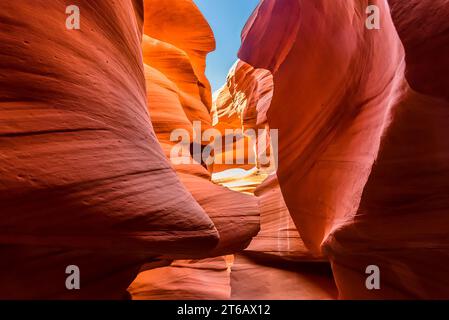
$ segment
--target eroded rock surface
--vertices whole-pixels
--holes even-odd
[[[13,2],[0,3],[0,70],[0,198],[2,205],[0,224],[1,255],[9,257],[0,263],[0,297],[5,298],[121,298],[143,261],[150,262],[156,254],[173,258],[181,254],[198,254],[217,245],[219,236],[210,218],[181,183],[166,158],[153,131],[147,110],[144,72],[141,49],[141,28],[137,1],[99,2],[77,1],[83,16],[81,30],[66,30],[66,1],[38,2],[27,1]],[[65,286],[65,270],[67,265],[78,265],[83,275],[83,289],[68,291]],[[103,277],[107,268],[109,277]]]
[[[257,68],[271,69],[274,80],[274,96],[266,117],[271,128],[279,128],[279,168],[277,173],[286,204],[305,244],[314,253],[323,253],[330,258],[340,298],[446,298],[449,294],[443,270],[448,263],[448,192],[447,177],[449,158],[447,143],[447,102],[436,97],[445,97],[445,77],[441,71],[448,67],[444,54],[447,44],[444,23],[444,1],[401,2],[392,0],[393,20],[386,1],[369,1],[380,8],[382,25],[380,30],[369,30],[364,27],[367,1],[262,1],[243,33],[243,42],[239,58]],[[365,269],[370,265],[379,265],[382,277],[380,290],[367,290]],[[417,21],[430,21],[424,29],[410,27]],[[255,50],[263,39],[265,50]],[[434,21],[431,13],[439,11]],[[410,89],[407,78],[411,85],[419,94]]]
[[[242,47],[223,87],[213,96],[205,74],[206,56],[216,47],[212,30],[192,0],[129,0],[110,2],[77,1],[82,13],[81,30],[66,30],[65,0],[39,1],[2,2],[0,11],[0,245],[0,284],[0,299],[123,299],[236,299],[361,299],[448,298],[449,230],[449,167],[448,8],[446,0],[312,0],[262,0],[242,32]],[[245,154],[243,164],[204,163],[192,160],[192,148],[173,161],[173,130],[185,130],[194,143],[194,121],[201,123],[199,135],[212,128],[223,134],[226,129],[278,129],[278,160],[261,166],[261,158],[273,136],[269,132],[256,138],[256,148]],[[82,290],[67,291],[65,267],[77,264],[82,274]],[[367,5],[379,6],[381,29],[369,31],[365,26]],[[373,265],[380,267],[380,290],[366,289],[366,267]],[[232,140],[231,159],[242,146]],[[198,140],[201,151],[209,142]],[[216,152],[216,159],[230,154]]]
[[[143,43],[143,53],[147,85],[148,108],[154,129],[167,157],[171,157],[172,148],[179,142],[169,138],[171,134],[176,129],[185,129],[193,143],[193,121],[201,122],[201,133],[211,127],[211,95],[209,82],[204,75],[206,54],[215,47],[213,34],[208,24],[196,6],[189,0],[173,0],[162,3],[158,1],[145,1],[145,17]],[[233,191],[213,183],[208,170],[188,154],[189,163],[172,164],[181,181],[212,220],[218,231],[220,238],[218,245],[211,250],[203,250],[202,258],[219,256],[213,259],[174,261],[172,265],[160,270],[149,270],[144,272],[131,284],[129,291],[135,299],[171,299],[175,298],[184,299],[225,299],[230,298],[229,273],[223,256],[244,249],[259,230],[259,209],[255,197]],[[188,253],[184,259],[192,257]]]

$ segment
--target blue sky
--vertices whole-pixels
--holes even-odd
[[[259,2],[259,0],[194,0],[212,28],[216,39],[217,49],[208,55],[207,62],[206,74],[212,86],[213,92],[221,87],[225,83],[227,74],[229,70],[236,60],[238,51],[241,43],[240,34],[247,20]]]

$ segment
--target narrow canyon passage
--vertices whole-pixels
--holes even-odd
[[[222,81],[224,85],[212,95],[208,79],[204,76],[206,56],[216,46],[211,28],[199,9],[190,1],[172,1],[166,10],[170,10],[170,25],[165,24],[163,20],[169,18],[162,7],[145,2],[145,17],[151,24],[144,27],[143,49],[146,72],[148,103],[151,120],[156,134],[168,158],[173,157],[172,151],[178,140],[173,141],[171,134],[179,123],[185,123],[189,136],[203,135],[211,129],[216,130],[214,138],[223,142],[221,150],[214,150],[214,161],[205,170],[203,160],[174,166],[181,180],[218,228],[222,244],[217,253],[228,254],[212,258],[193,260],[175,260],[167,267],[142,271],[128,289],[134,299],[271,299],[337,299],[337,293],[329,263],[322,257],[308,254],[283,199],[275,173],[275,158],[270,144],[271,138],[266,116],[261,113],[269,107],[273,93],[273,78],[269,70],[255,69],[242,61],[236,61]],[[207,138],[196,142],[200,153],[209,142]],[[195,121],[200,122],[201,128],[198,133],[193,134]],[[168,117],[166,108],[169,102],[172,109]],[[189,157],[196,158],[191,145]],[[244,133],[252,129],[256,134],[252,136]],[[190,18],[187,22],[185,17],[187,8]],[[214,216],[223,218],[222,222]]]
[[[377,2],[382,9],[383,32],[370,32],[363,28],[364,20],[359,15],[358,29],[337,12],[363,11],[367,4],[363,1],[321,5],[328,11],[328,18],[308,1],[261,1],[242,32],[243,43],[237,60],[230,69],[222,86],[211,95],[208,79],[204,76],[206,57],[214,47],[213,34],[205,18],[191,1],[170,3],[170,32],[167,25],[151,16],[153,37],[175,46],[145,62],[151,67],[158,66],[158,59],[166,61],[165,68],[156,68],[175,84],[178,104],[177,124],[185,113],[184,123],[201,120],[202,132],[213,128],[219,132],[224,149],[233,140],[231,149],[215,151],[215,161],[207,167],[211,176],[184,167],[177,169],[184,183],[215,223],[215,211],[221,211],[220,216],[232,217],[232,236],[220,240],[225,244],[230,238],[241,243],[243,250],[226,251],[227,255],[207,259],[174,261],[169,267],[142,272],[131,286],[130,291],[135,299],[314,299],[407,297],[437,293],[416,293],[417,288],[398,289],[385,284],[383,294],[365,289],[366,268],[374,264],[388,270],[385,276],[386,282],[396,283],[395,277],[407,276],[393,267],[373,248],[382,243],[365,239],[374,231],[366,231],[364,224],[388,238],[392,235],[380,231],[384,224],[383,220],[354,218],[372,195],[363,189],[375,178],[370,173],[374,158],[379,157],[379,138],[385,134],[387,117],[392,117],[394,105],[399,97],[404,101],[410,100],[404,78],[403,50],[389,14],[387,2]],[[175,119],[161,119],[159,114],[166,106],[162,100],[161,87],[156,88],[150,84],[147,89],[150,115],[160,142],[169,144],[167,134]],[[344,259],[347,248],[338,254],[334,233],[350,235],[354,227],[363,231],[361,240],[346,243],[355,252]],[[246,135],[226,141],[226,130],[262,130],[257,136]],[[255,221],[249,212],[250,204],[257,207],[260,215],[260,231],[248,227]],[[204,199],[211,187],[209,180],[241,194],[232,193],[216,187],[213,198]],[[272,149],[267,151],[269,160],[261,165],[262,153],[270,148],[270,141],[276,145],[276,160]],[[178,6],[182,7],[181,20],[172,18]],[[336,23],[341,33],[334,38],[329,37]],[[182,60],[193,68],[175,69]],[[184,13],[187,7],[193,18],[186,23]],[[216,225],[220,236],[230,227]],[[361,252],[352,243],[366,243]],[[276,174],[278,160],[282,189]],[[390,63],[380,63],[384,56],[390,56]],[[175,36],[182,27],[183,41]],[[270,127],[277,129],[276,136],[271,137]],[[323,26],[316,23],[320,19],[329,22]],[[223,164],[226,157],[235,160],[228,164]],[[308,14],[300,21],[300,10]],[[160,35],[158,26],[164,26],[164,34]],[[163,12],[157,11],[160,19],[166,18]],[[243,160],[240,165],[235,162],[239,155]],[[340,293],[335,285],[334,274],[339,284]],[[347,42],[347,47],[340,48],[338,44]],[[197,143],[208,144],[207,138]],[[359,41],[358,48],[350,44]],[[341,83],[346,83],[347,88],[341,88]],[[144,56],[148,50],[144,43]],[[400,6],[391,0],[390,5]],[[189,184],[196,178],[195,186]]]
[[[377,245],[366,239],[366,252],[360,253],[354,248],[355,256],[342,260],[343,253],[336,253],[334,235],[359,225],[355,216],[375,158],[379,156],[379,138],[386,133],[387,121],[399,96],[408,97],[403,64],[404,52],[390,17],[387,2],[379,1],[385,31],[378,33],[366,31],[361,15],[357,24],[349,23],[344,16],[323,16],[324,12],[305,1],[261,1],[242,32],[242,46],[237,60],[230,69],[222,86],[212,94],[205,70],[206,57],[216,46],[213,33],[206,19],[192,1],[170,2],[170,25],[163,23],[168,14],[161,8],[155,10],[157,17],[146,9],[145,14],[152,22],[144,31],[144,60],[147,68],[157,69],[166,79],[177,108],[168,119],[165,114],[168,102],[166,96],[167,84],[147,75],[148,106],[155,131],[169,158],[174,143],[167,135],[175,129],[174,123],[185,123],[190,136],[202,136],[211,129],[216,130],[223,149],[215,150],[214,161],[207,166],[208,173],[197,164],[174,166],[181,180],[217,226],[221,239],[220,252],[227,255],[197,260],[178,260],[163,269],[148,270],[140,274],[129,289],[134,299],[320,299],[384,297],[365,288],[366,268],[378,260],[383,269],[392,269],[385,277],[391,282],[398,274],[395,268],[388,267],[371,247]],[[351,3],[323,4],[329,12],[364,12],[365,1]],[[386,286],[384,295],[390,297],[404,297],[402,291]],[[226,139],[236,131],[253,130],[259,134]],[[365,223],[375,230],[385,222],[368,219]],[[329,38],[335,22],[342,32],[335,38]],[[206,139],[197,141],[200,153],[209,142],[209,134]],[[201,121],[201,130],[193,135],[195,121]],[[157,38],[159,43],[148,44],[146,36]],[[385,55],[390,56],[390,63],[378,64]],[[317,26],[313,19],[328,21],[324,26]],[[309,14],[301,21],[299,17],[301,9]],[[334,280],[335,273],[340,284],[340,294]],[[339,48],[338,42],[348,42],[348,47]],[[212,182],[235,192],[212,186]],[[215,215],[220,216],[222,225],[216,223]],[[191,14],[187,22],[184,14],[187,10]],[[275,137],[270,135],[273,128],[277,129]],[[262,156],[270,158],[262,164]],[[234,160],[225,165],[225,158]],[[276,151],[268,150],[274,143]],[[349,277],[356,282],[348,285]],[[348,88],[341,88],[341,83],[346,83]],[[231,240],[241,246],[230,245]],[[319,31],[310,32],[315,26]]]
[[[224,42],[214,20],[208,21],[205,0],[164,0],[76,1],[82,21],[78,29],[67,28],[66,0],[38,1],[0,1],[0,255],[8,259],[0,259],[0,299],[443,299],[449,297],[449,279],[446,274],[449,263],[449,77],[449,8],[446,0],[252,0],[233,12],[242,20],[229,28],[242,27],[237,45]],[[67,267],[81,270],[81,288],[67,288]],[[379,27],[369,28],[370,7],[378,16]],[[223,3],[215,14],[226,13]]]

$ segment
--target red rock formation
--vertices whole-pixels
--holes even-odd
[[[200,299],[204,300],[213,299],[220,300],[229,299],[230,295],[230,277],[226,261],[224,257],[216,257],[216,258],[197,260],[177,260],[170,266],[141,272],[135,280],[129,290],[134,300],[185,300]]]
[[[449,205],[448,189],[449,156],[448,129],[449,112],[447,72],[449,68],[447,57],[449,52],[449,34],[447,27],[448,5],[441,1],[411,1],[407,2],[389,1],[392,7],[392,17],[406,51],[406,76],[413,90],[406,86],[404,95],[394,109],[391,123],[383,136],[380,150],[363,193],[359,207],[353,223],[335,232],[325,245],[333,259],[334,274],[340,290],[341,297],[382,298],[447,299],[449,295],[446,271],[449,260],[449,222],[447,216]],[[368,292],[360,285],[366,277],[359,272],[369,264],[377,264],[381,271],[381,293]]]
[[[215,154],[214,171],[217,172],[232,168],[238,167],[249,169],[255,166],[259,167],[263,166],[267,167],[271,164],[260,160],[263,153],[269,157],[270,152],[269,139],[265,139],[268,135],[269,128],[267,124],[266,113],[270,104],[273,92],[273,80],[270,72],[262,69],[255,69],[241,61],[237,61],[229,72],[225,85],[215,93],[211,113],[214,127],[223,134],[223,143],[227,148],[220,153]],[[232,136],[237,137],[230,148],[226,143],[233,140]],[[235,159],[231,165],[226,163],[227,157]],[[235,134],[238,130],[242,133],[239,137]]]
[[[323,257],[315,256],[305,247],[284,202],[275,173],[262,182],[271,170],[253,168],[246,172],[240,169],[234,169],[215,173],[214,181],[241,192],[253,192],[258,198],[261,217],[261,230],[244,251],[236,254],[231,265],[231,299],[336,299],[337,293],[330,267]],[[245,128],[256,129],[266,126],[266,115],[273,92],[272,74],[266,70],[254,68],[239,60],[230,70],[226,83],[215,95],[213,103],[212,113],[214,127],[225,133],[227,129]],[[234,164],[227,167],[234,168],[239,166]],[[214,171],[218,168],[215,163]]]
[[[177,141],[170,141],[170,134],[177,129],[186,129],[193,141],[193,121],[201,121],[203,131],[211,127],[211,117],[209,113],[211,105],[210,85],[204,75],[206,54],[215,47],[212,31],[202,15],[191,0],[175,0],[162,3],[155,1],[145,1],[145,17],[143,43],[143,54],[147,85],[148,107],[153,126],[159,141],[168,157]],[[231,191],[210,181],[210,174],[201,164],[194,162],[189,155],[187,160],[192,160],[191,164],[173,164],[181,181],[212,220],[217,228],[220,236],[220,243],[212,250],[203,250],[203,257],[210,257],[228,254],[244,249],[259,229],[259,212],[257,201],[254,197]],[[131,284],[129,291],[135,299],[180,298],[186,299],[197,298],[229,298],[229,273],[222,257],[211,260],[177,261],[161,270],[149,270],[144,272]],[[216,286],[216,281],[222,284],[213,291],[210,286]]]
[[[305,246],[297,230],[284,201],[276,175],[272,174],[261,184],[255,189],[255,194],[258,198],[261,212],[261,229],[257,236],[253,238],[252,242],[244,252],[250,255],[266,257],[267,260],[279,258],[283,260],[294,261],[313,261],[321,258],[319,257],[314,257],[311,253]]]
[[[383,137],[381,148],[362,195],[360,204],[353,221],[339,228],[326,241],[325,248],[331,258],[335,277],[342,298],[385,298],[440,299],[449,297],[448,287],[449,281],[446,275],[449,258],[449,222],[447,217],[449,181],[447,174],[449,170],[449,146],[448,137],[449,103],[410,91],[396,107],[392,116],[393,120]],[[369,291],[365,289],[365,268],[369,265],[378,265],[381,273],[381,290]]]
[[[156,139],[146,109],[145,83],[140,40],[139,7],[132,7],[139,1],[100,2],[93,4],[87,1],[77,1],[83,16],[81,30],[66,30],[65,1],[41,2],[1,2],[0,7],[0,75],[0,178],[0,198],[2,205],[0,224],[1,256],[9,256],[0,263],[0,298],[120,298],[144,260],[150,262],[156,254],[172,257],[198,254],[217,245],[218,235],[210,219],[178,180]],[[65,287],[65,267],[70,264],[79,265],[82,276],[82,290],[69,291]],[[107,266],[108,278],[103,276]]]
[[[240,254],[236,254],[231,271],[231,299],[259,300],[284,300],[331,299],[335,299],[337,295],[337,291],[334,283],[332,279],[332,273],[328,265],[324,263],[304,263],[281,261],[272,261]]]
[[[443,97],[449,100],[449,66],[448,62],[449,50],[449,21],[448,17],[449,13],[449,7],[448,2],[444,0],[425,1],[417,0],[404,1],[396,0],[388,0],[391,7],[391,14],[397,30],[405,48],[406,55],[407,69],[406,76],[411,88],[418,92],[438,97]]]
[[[344,0],[262,0],[242,32],[243,42],[238,61],[212,103],[211,88],[204,72],[206,55],[216,47],[211,29],[192,0],[131,0],[115,2],[76,1],[82,11],[81,30],[66,30],[65,0],[0,3],[0,214],[0,254],[8,259],[0,260],[0,298],[114,299],[127,298],[126,287],[134,299],[285,299],[448,298],[449,281],[446,276],[449,253],[449,148],[447,123],[449,119],[448,7],[445,0]],[[258,164],[230,165],[231,171],[218,172],[227,167],[218,165],[205,167],[204,163],[170,164],[173,129],[193,130],[193,121],[201,121],[202,132],[213,127],[223,133],[227,129],[279,128],[279,166],[276,174]],[[372,4],[380,7],[381,30],[365,29],[366,7]],[[66,290],[66,266],[77,265],[81,271],[81,290]],[[370,264],[380,267],[380,290],[367,290],[365,270]],[[265,150],[262,143],[275,137],[259,136],[256,158]]]
[[[279,163],[278,176],[285,200],[307,246],[315,253],[319,253],[321,243],[334,228],[355,213],[359,198],[378,149],[379,141],[395,93],[402,80],[401,66],[403,57],[402,48],[388,14],[388,9],[383,2],[383,29],[372,32],[365,28],[363,15],[358,16],[356,12],[364,12],[368,1],[353,1],[325,3],[320,1],[318,6],[307,1],[292,0],[287,2],[267,1],[262,2],[253,25],[249,25],[239,57],[257,67],[270,68],[274,74],[275,91],[270,109],[267,114],[270,127],[279,129]],[[262,32],[266,26],[273,24],[279,29],[284,28],[284,16],[271,13],[280,7],[288,13],[288,21],[293,18],[299,4],[301,8],[301,19],[297,19],[298,33],[287,34],[278,30],[279,37],[268,38],[266,47],[272,47],[279,41],[287,43],[288,53],[278,57],[251,56],[252,33]],[[371,143],[361,143],[369,137]],[[387,61],[383,59],[386,55],[391,58]],[[325,201],[317,201],[318,196]],[[337,28],[339,32],[330,32]],[[325,17],[325,9],[329,16]]]
[[[313,256],[305,246],[292,220],[285,204],[275,175],[273,174],[255,189],[255,195],[258,196],[261,215],[261,230],[248,247],[243,252],[236,254],[231,270],[231,299],[336,299],[337,291],[329,264],[321,257]]]
[[[422,96],[409,89],[404,79],[404,55],[401,39],[407,50],[407,75],[413,87],[423,92],[444,96],[444,82],[427,82],[433,70],[444,70],[448,66],[443,57],[446,50],[442,43],[446,33],[429,38],[430,47],[442,49],[442,53],[427,54],[422,35],[433,33],[444,14],[439,14],[435,24],[415,35],[416,28],[407,28],[411,21],[425,21],[428,14],[423,9],[438,8],[442,3],[423,2],[407,14],[396,10],[413,7],[413,3],[401,4],[391,1],[396,12],[395,20],[402,38],[397,36],[386,1],[369,1],[381,8],[381,30],[367,30],[364,25],[367,1],[292,1],[263,1],[243,32],[243,44],[239,57],[257,68],[267,68],[273,72],[275,90],[272,102],[267,114],[270,127],[279,129],[279,169],[277,173],[286,204],[305,244],[314,253],[325,252],[330,258],[341,298],[443,298],[449,295],[444,270],[448,262],[448,224],[446,214],[449,206],[447,177],[449,158],[447,141],[447,103],[431,97]],[[379,265],[381,273],[381,290],[367,290],[365,269],[369,265]],[[420,64],[429,66],[424,74],[420,72]],[[254,50],[263,41],[265,50]]]
[[[270,104],[273,93],[273,82],[271,73],[263,69],[255,69],[243,61],[237,61],[229,72],[226,83],[216,94],[211,112],[215,127],[223,131],[226,129],[241,128],[255,128],[266,123],[266,112]]]
[[[214,48],[214,38],[209,26],[195,5],[190,1],[172,1],[170,8],[171,15],[163,13],[167,4],[162,5],[155,1],[146,1],[144,30],[152,35],[143,35],[143,54],[146,72],[148,107],[154,129],[167,157],[170,157],[171,149],[176,142],[170,140],[170,133],[177,129],[186,129],[192,135],[192,121],[202,121],[205,125],[204,129],[210,128],[211,120],[208,103],[211,93],[207,90],[198,95],[203,87],[208,88],[210,84],[204,76],[205,60],[206,53]],[[211,182],[209,173],[199,164],[194,161],[190,164],[175,164],[174,167],[183,183],[212,219],[219,230],[221,242],[214,253],[204,252],[204,256],[228,254],[245,247],[258,231],[259,227],[258,209],[256,200],[240,193],[230,191]],[[185,12],[190,12],[191,21],[185,21]],[[189,104],[184,104],[186,96],[190,96]],[[175,38],[176,34],[183,34],[183,38]],[[201,78],[202,84],[197,83]]]
[[[182,51],[184,55],[188,56],[190,66],[193,70],[194,75],[197,79],[197,82],[193,83],[194,89],[201,100],[209,109],[211,105],[211,96],[210,85],[204,73],[206,63],[205,59],[207,54],[215,49],[215,43],[212,31],[209,25],[192,0],[164,0],[163,4],[157,0],[145,0],[145,16],[144,33],[152,38],[161,40],[177,48]],[[199,110],[195,110],[191,118],[189,113],[188,116],[190,120],[193,116],[197,120]]]

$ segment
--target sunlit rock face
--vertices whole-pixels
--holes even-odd
[[[270,141],[269,128],[266,118],[266,112],[270,104],[273,92],[273,79],[270,71],[262,69],[255,69],[246,63],[238,60],[230,70],[226,82],[214,95],[211,113],[213,127],[221,132],[226,149],[215,154],[215,160],[213,170],[217,172],[238,167],[246,169],[274,166],[270,161]],[[231,165],[226,163],[226,159],[234,159]],[[263,156],[267,157],[267,161],[261,161]]]
[[[156,1],[145,1],[145,16],[143,44],[143,54],[146,73],[148,108],[154,129],[167,157],[171,156],[172,147],[178,141],[170,141],[170,133],[174,130],[182,128],[187,129],[192,138],[192,121],[202,121],[205,125],[202,129],[207,129],[211,124],[211,118],[209,114],[211,94],[209,89],[210,85],[204,74],[206,53],[214,49],[215,43],[211,29],[198,9],[191,1],[183,1],[173,0],[170,9],[170,14],[163,13],[167,5]],[[259,230],[259,214],[256,200],[251,197],[232,191],[214,184],[210,181],[210,175],[206,169],[189,156],[190,164],[182,164],[172,163],[183,183],[213,220],[219,230],[221,242],[215,251],[219,254],[231,253],[238,248],[243,248]],[[226,246],[233,247],[233,250],[225,249]],[[156,15],[159,20],[155,26]],[[191,21],[184,18],[187,14]],[[147,32],[153,35],[148,37]],[[188,99],[191,103],[185,104]],[[220,246],[224,251],[220,252]]]
[[[276,166],[262,166],[258,160],[251,165],[246,157],[244,165],[214,166],[214,181],[235,190],[247,193],[254,193],[258,200],[260,212],[260,231],[245,250],[234,255],[230,268],[231,299],[336,299],[337,291],[329,264],[321,255],[312,253],[304,244],[286,206],[274,171]],[[212,111],[213,127],[224,133],[228,130],[269,128],[266,116],[273,93],[273,78],[270,71],[262,69],[256,69],[242,61],[237,61],[229,72],[225,85],[214,94]],[[270,140],[270,131],[256,139],[259,147],[263,139]],[[252,156],[260,161],[260,152],[255,152]],[[220,172],[217,168],[227,168],[228,170]],[[239,148],[238,142],[234,142],[235,149]],[[242,170],[246,167],[251,167],[251,170]]]
[[[142,45],[147,89],[148,108],[153,126],[158,139],[164,150],[166,156],[170,158],[172,150],[178,141],[170,138],[171,133],[178,129],[186,129],[193,143],[193,121],[200,121],[202,132],[211,127],[211,95],[209,82],[204,75],[206,54],[214,49],[215,41],[210,27],[196,6],[189,0],[163,1],[145,1],[145,13],[144,32]],[[209,171],[199,163],[194,161],[189,154],[187,158],[191,163],[183,164],[173,163],[174,168],[183,184],[213,221],[218,231],[220,238],[218,245],[211,250],[203,250],[201,258],[219,256],[213,259],[175,261],[171,265],[159,270],[148,270],[140,274],[128,289],[134,299],[191,299],[195,298],[212,299],[225,299],[230,297],[229,272],[225,258],[220,256],[242,250],[246,247],[259,230],[259,210],[256,199],[251,196],[233,191],[213,183]],[[185,259],[192,258],[192,255],[186,254]],[[204,146],[210,142],[203,142]]]
[[[206,56],[216,47],[212,30],[192,0],[169,0],[77,1],[82,13],[81,30],[66,30],[66,0],[45,1],[4,1],[0,3],[0,256],[0,299],[324,299],[449,298],[447,267],[449,263],[449,157],[448,8],[446,0],[262,0],[242,32],[242,48],[222,88],[213,95],[205,74]],[[186,163],[172,162],[178,136],[171,135],[182,128],[202,148],[209,143],[197,138],[211,128],[226,136],[226,129],[280,129],[276,138],[269,131],[255,139],[256,147],[244,154],[243,164],[235,162],[240,141],[231,141],[231,152],[215,152],[215,164],[192,160],[191,150],[174,158],[190,160]],[[81,290],[67,290],[65,269],[74,264],[81,270]],[[365,25],[367,5],[379,6],[381,30],[368,30]],[[379,267],[380,290],[367,290],[367,266]],[[278,141],[279,161],[261,162],[270,141]],[[201,130],[193,135],[194,121],[201,123]],[[223,157],[230,156],[234,163],[223,165]],[[241,139],[249,143],[250,135]]]
[[[177,79],[176,83],[179,89],[187,94],[182,97],[188,102],[198,105],[200,101],[210,110],[211,102],[211,91],[209,82],[204,74],[206,63],[206,55],[215,49],[215,41],[211,28],[195,4],[190,0],[166,0],[162,3],[156,0],[144,0],[145,14],[144,33],[151,38],[161,40],[164,46],[170,47],[171,52],[165,58],[158,56],[161,63],[171,68],[171,72],[165,72],[166,76]],[[208,115],[191,106],[194,109],[186,112],[189,119],[200,119],[210,120]],[[170,63],[170,59],[175,59],[179,65]],[[184,59],[175,58],[176,54],[183,55]],[[144,50],[145,54],[149,54],[150,50]]]
[[[273,81],[271,73],[267,70],[261,69],[255,69],[245,62],[238,60],[230,70],[225,85],[215,93],[215,97],[211,114],[214,122],[214,127],[221,129],[221,130],[235,128],[255,128],[266,123],[266,112],[270,104],[273,93]]]
[[[153,131],[147,110],[144,70],[141,49],[141,3],[134,1],[99,2],[77,1],[82,13],[81,30],[66,30],[66,1],[48,2],[20,1],[3,1],[0,5],[0,118],[0,198],[1,202],[0,227],[1,260],[0,265],[0,298],[26,298],[125,298],[127,286],[136,275],[140,265],[162,255],[168,258],[200,254],[215,247],[220,237],[209,217],[179,180],[166,158]],[[67,265],[78,265],[82,275],[82,290],[66,290]]]
[[[373,32],[366,29],[364,16],[357,17],[357,12],[364,12],[368,1],[324,2],[320,0],[319,5],[306,1],[291,0],[286,2],[272,1],[263,1],[256,12],[253,23],[246,26],[240,58],[257,67],[269,68],[273,72],[275,90],[271,105],[267,115],[270,126],[279,129],[279,166],[277,174],[286,203],[306,245],[314,252],[319,253],[321,244],[334,227],[342,223],[355,212],[362,191],[379,147],[380,138],[391,107],[391,102],[403,81],[403,49],[388,16],[388,7],[382,2],[384,29]],[[268,24],[281,30],[292,19],[299,25],[293,28],[297,33],[278,32],[280,39],[268,37],[267,41],[286,43],[287,49],[283,47],[279,49],[283,54],[273,53],[265,57],[260,55],[252,56],[254,50],[253,33],[263,32]],[[301,19],[291,15],[299,14],[298,5],[301,9]],[[390,58],[385,62],[382,54]],[[267,42],[267,47],[277,47]],[[278,14],[279,9],[287,14]]]
[[[272,174],[256,188],[255,193],[259,200],[261,216],[261,230],[244,251],[235,255],[231,270],[231,298],[236,299],[337,299],[337,291],[329,263],[321,256],[315,256],[305,247],[300,235],[293,222],[283,199],[276,176]]]
[[[423,34],[434,33],[437,25],[429,24],[429,29],[409,28],[410,23],[430,19],[429,9],[441,7],[441,2],[424,1],[407,13],[400,10],[409,6],[393,0],[394,26],[387,1],[370,1],[381,9],[381,30],[368,30],[365,26],[365,10],[369,1],[290,1],[262,1],[243,32],[243,42],[239,58],[257,68],[271,69],[274,80],[274,94],[267,116],[270,128],[279,128],[279,167],[277,174],[286,205],[307,248],[314,254],[323,253],[330,258],[340,298],[443,298],[449,296],[447,278],[444,271],[448,263],[449,227],[447,213],[449,206],[447,177],[449,158],[447,136],[448,102],[421,93],[442,97],[447,93],[442,89],[446,82],[427,82],[431,73],[444,78],[439,70],[447,68],[447,59],[441,58],[439,52],[445,52],[444,34],[427,39],[437,53],[428,54]],[[365,269],[370,265],[379,266],[381,274],[381,290],[367,290]],[[405,70],[411,85],[419,94],[410,89],[405,79]],[[435,22],[439,25],[444,24],[441,12]],[[264,41],[264,50],[257,50],[259,41]],[[427,70],[421,74],[420,67],[425,65]],[[396,33],[397,26],[401,39]]]
[[[255,190],[255,194],[258,198],[261,212],[261,229],[257,236],[253,238],[252,242],[245,251],[248,255],[261,256],[265,257],[269,260],[278,259],[288,261],[309,261],[324,260],[323,257],[313,255],[305,246],[285,204],[279,185],[279,183],[275,174],[270,174]]]

